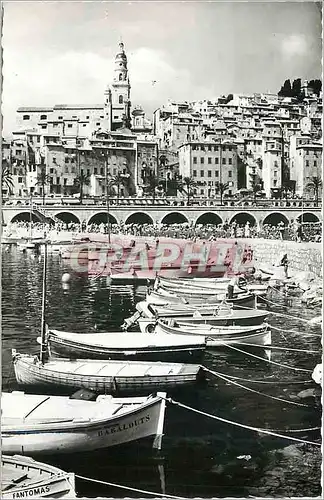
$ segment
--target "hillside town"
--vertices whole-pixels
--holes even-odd
[[[131,80],[125,48],[122,41],[115,57],[113,81],[103,93],[101,103],[92,105],[44,103],[44,107],[19,107],[16,112],[16,127],[11,136],[3,139],[3,175],[2,188],[4,197],[78,197],[81,204],[85,199],[109,196],[120,198],[141,197],[182,197],[189,202],[189,192],[195,198],[218,199],[222,205],[223,199],[252,194],[256,198],[283,198],[294,197],[317,201],[321,198],[322,131],[321,127],[322,107],[321,81],[287,80],[278,93],[232,94],[211,100],[177,102],[170,100],[154,111],[151,121],[140,104],[131,102]]]

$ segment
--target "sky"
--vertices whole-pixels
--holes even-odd
[[[51,106],[57,104],[99,104],[103,102],[103,92],[112,79],[115,55],[122,38],[128,58],[132,105],[142,105],[150,118],[153,111],[171,99],[188,101],[210,99],[231,93],[278,92],[285,79],[301,78],[306,79],[321,78],[321,13],[319,5],[312,2],[219,2],[203,2],[194,2],[77,2],[23,2],[5,1],[3,29],[3,89],[2,98],[3,134],[9,133],[15,129],[15,110],[21,106]]]

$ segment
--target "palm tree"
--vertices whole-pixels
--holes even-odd
[[[315,202],[316,206],[318,206],[319,198],[319,191],[322,185],[322,181],[320,177],[318,176],[313,176],[311,180],[312,185],[313,183],[315,198]]]
[[[220,204],[222,207],[223,203],[223,195],[226,190],[230,187],[230,184],[228,182],[224,183],[217,181],[215,185],[217,193],[220,193]]]
[[[127,180],[130,176],[130,174],[123,174],[119,172],[118,173],[118,174],[111,179],[109,183],[111,187],[112,186],[118,187],[117,188],[117,204],[119,203],[120,193],[120,188],[126,185],[127,184]]]
[[[37,178],[36,185],[40,185],[42,188],[42,199],[43,207],[45,204],[45,185],[49,184],[50,182],[50,176],[46,174],[46,166],[41,164],[40,171],[37,176]]]
[[[259,176],[260,175],[254,174],[253,173],[252,184],[252,188],[254,199],[254,203],[256,203],[256,194],[262,190],[262,181]]]
[[[146,187],[148,193],[152,194],[153,202],[154,205],[155,203],[156,191],[157,187],[161,184],[157,176],[153,175],[149,175],[146,179],[147,184]]]
[[[82,204],[84,191],[84,187],[89,185],[90,183],[90,176],[89,174],[85,174],[83,170],[82,169],[77,177],[76,177],[74,181],[74,185],[79,189],[80,195],[80,204]]]
[[[1,186],[2,190],[5,188],[7,188],[9,196],[12,193],[14,185],[11,171],[9,166],[5,160],[3,162],[4,168],[2,169],[1,176]]]
[[[192,189],[197,186],[197,182],[193,178],[189,177],[185,177],[181,180],[180,181],[180,189],[184,191],[187,195],[187,205],[190,205],[190,198],[193,194]]]

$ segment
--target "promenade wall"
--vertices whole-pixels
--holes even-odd
[[[257,265],[259,263],[273,265],[277,265],[285,253],[287,255],[289,262],[289,266],[292,271],[309,271],[314,272],[316,276],[323,277],[323,271],[322,267],[323,263],[322,248],[322,243],[304,242],[299,243],[292,241],[287,241],[264,239],[244,239],[245,242],[250,245],[253,250],[253,255]]]

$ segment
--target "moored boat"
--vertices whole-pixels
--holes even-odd
[[[255,325],[259,325],[264,322],[269,313],[268,311],[256,309],[234,309],[227,304],[219,304],[215,307],[209,308],[205,306],[193,306],[184,304],[170,305],[165,306],[159,305],[151,305],[144,301],[140,301],[136,306],[137,314],[134,321],[141,317],[149,319],[174,317],[178,320],[187,321],[193,323],[209,323],[215,325],[229,326],[234,325],[250,326]],[[133,321],[130,317],[126,322],[130,326]]]
[[[36,461],[29,457],[17,455],[9,456],[2,454],[1,459],[1,499],[6,500],[25,498],[76,498],[75,485],[75,478],[73,473],[67,473],[56,467]]]
[[[17,382],[24,387],[28,386],[40,388],[51,388],[56,387],[69,393],[81,388],[85,388],[98,393],[108,394],[141,393],[146,394],[156,390],[164,390],[168,391],[178,387],[191,386],[201,380],[203,373],[199,365],[175,363],[109,360],[105,361],[95,360],[87,360],[51,359],[43,364],[36,356],[18,354],[13,349],[13,362]]]
[[[200,359],[204,352],[206,346],[205,339],[199,339],[195,336],[189,336],[185,338],[181,336],[158,335],[144,334],[137,334],[126,332],[88,333],[73,333],[60,331],[51,329],[47,333],[48,350],[51,356],[88,359],[148,360],[153,361],[192,361],[196,359]]]
[[[266,346],[271,344],[271,332],[268,325],[263,325],[251,327],[226,327],[220,328],[209,324],[199,325],[194,325],[183,322],[176,322],[172,320],[167,323],[160,320],[156,324],[154,331],[158,334],[198,335],[206,337],[207,343],[207,347],[217,347],[229,345],[244,344],[249,344],[255,346]]]
[[[155,436],[153,447],[161,449],[161,443],[165,413],[166,393],[160,393],[146,397],[115,398],[107,395],[100,395],[93,401],[74,399],[64,396],[46,396],[15,391],[10,393],[2,393],[1,402],[1,410],[2,451],[7,454],[51,455],[92,451],[133,442],[138,440]]]
[[[159,305],[168,304],[172,306],[175,304],[185,304],[198,306],[201,305],[216,306],[223,302],[225,302],[234,306],[255,307],[256,299],[254,295],[248,292],[237,294],[231,299],[226,298],[226,294],[223,292],[206,296],[197,294],[193,295],[185,294],[177,294],[164,291],[156,292],[157,291],[152,291],[146,294],[146,301],[150,304]]]

